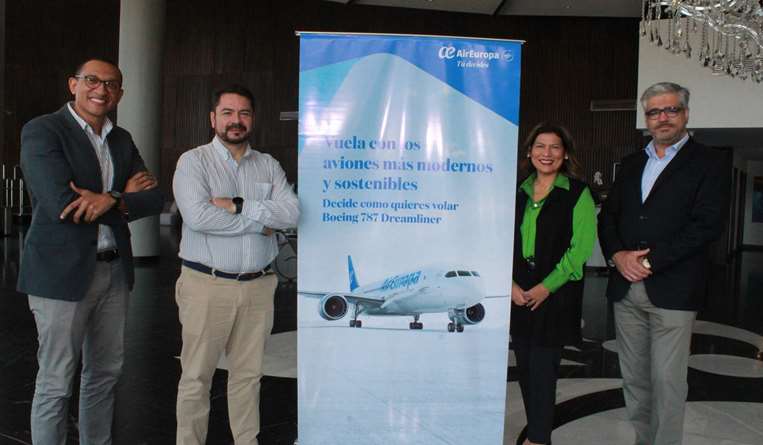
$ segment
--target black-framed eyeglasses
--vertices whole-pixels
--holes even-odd
[[[118,92],[121,88],[121,81],[117,80],[103,80],[93,75],[75,75],[74,78],[84,81],[86,87],[90,89],[94,89],[98,88],[102,83],[106,89],[111,92]]]
[[[679,106],[671,106],[673,107],[657,108],[650,109],[645,112],[645,116],[649,119],[657,119],[663,112],[670,118],[674,118],[685,109]]]

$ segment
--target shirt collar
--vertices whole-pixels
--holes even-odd
[[[67,105],[70,112],[78,124],[82,129],[86,131],[88,130],[94,134],[95,133],[92,127],[83,119],[78,115],[72,106],[70,101]],[[113,124],[107,115],[104,121],[101,131],[100,139],[105,139],[113,128]]]
[[[685,145],[689,138],[688,131],[679,141],[672,145],[666,148],[665,152],[667,157],[671,158]],[[654,146],[654,139],[646,146],[645,150],[648,157],[657,160],[659,159],[656,153],[656,150]]]
[[[233,159],[232,155],[225,145],[224,145],[217,135],[213,139],[212,144],[215,150],[222,159],[226,161]],[[248,143],[242,159],[246,158],[254,152]]]
[[[532,197],[534,193],[533,184],[536,177],[537,173],[533,172],[525,181],[523,181],[520,187],[529,197]],[[559,173],[556,177],[552,186],[552,189],[558,187],[569,191],[570,185],[569,179],[564,173]]]

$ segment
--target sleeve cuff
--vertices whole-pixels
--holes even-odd
[[[554,269],[541,283],[548,289],[550,293],[554,293],[560,288],[567,282],[567,278],[560,273]]]

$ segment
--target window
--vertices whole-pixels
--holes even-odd
[[[450,271],[445,274],[446,279],[447,278],[451,278],[456,276],[456,272],[454,271]]]
[[[464,271],[460,270],[456,273],[458,273],[458,276],[471,276],[471,275],[468,271]]]

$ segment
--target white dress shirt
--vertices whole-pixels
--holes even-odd
[[[100,135],[96,134],[90,125],[77,114],[69,103],[67,105],[70,112],[79,125],[85,132],[92,145],[99,162],[103,189],[103,192],[111,191],[113,187],[114,168],[108,144],[107,137],[113,128],[113,124],[108,117],[106,117]],[[99,225],[97,247],[98,252],[115,249],[116,244],[112,229],[106,225]]]

